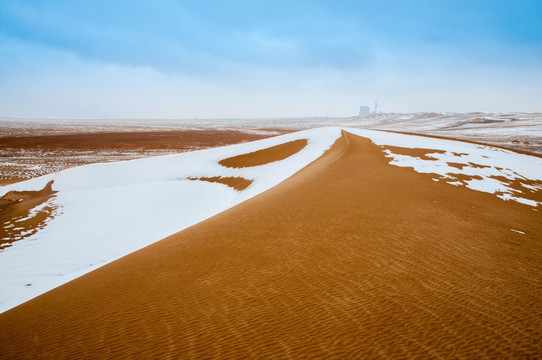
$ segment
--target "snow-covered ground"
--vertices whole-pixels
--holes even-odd
[[[10,191],[33,191],[42,189],[49,181],[54,180],[53,187],[58,193],[51,200],[58,209],[56,216],[48,222],[47,226],[33,235],[17,242],[0,252],[0,313],[123,256],[219,213],[276,185],[321,156],[341,135],[341,127],[329,127],[302,131],[254,142],[187,153],[114,163],[85,165],[11,185],[0,187],[0,196]],[[423,149],[439,149],[426,159],[395,153],[388,149],[386,155],[393,158],[391,165],[411,167],[418,172],[438,174],[438,178],[456,185],[464,185],[474,190],[494,193],[504,199],[521,202],[537,210],[539,203],[525,197],[512,188],[511,181],[524,181],[526,190],[542,191],[542,159],[490,147],[454,141],[350,128],[350,132],[371,139],[376,145]],[[297,139],[308,139],[308,146],[286,159],[259,166],[243,168],[227,168],[217,164],[222,159],[259,150]],[[236,191],[226,185],[187,179],[214,176],[241,177],[254,181],[246,190]],[[467,181],[455,181],[454,173],[474,177]],[[450,166],[449,162],[464,164],[463,170]]]
[[[542,113],[432,113],[405,114],[395,113],[376,114],[338,118],[328,117],[248,119],[79,119],[36,119],[0,118],[0,145],[3,137],[10,137],[104,133],[174,131],[199,130],[203,131],[230,130],[269,136],[278,135],[285,132],[332,126],[408,132],[474,141],[542,154]],[[79,150],[69,149],[62,150],[58,149],[49,152],[38,149],[11,149],[3,145],[0,149],[0,179],[27,178],[44,175],[71,167],[90,163],[118,161],[172,153],[166,149],[157,149],[151,152],[139,150],[132,152],[126,152],[116,148],[109,151],[94,149]]]
[[[370,129],[400,131],[449,137],[485,143],[538,153],[542,153],[542,113],[477,113],[427,113],[405,114],[382,114],[351,118],[350,121],[354,127],[361,127]]]
[[[443,180],[452,185],[459,186],[465,186],[471,189],[494,194],[505,200],[512,200],[532,206],[537,207],[541,202],[530,199],[527,193],[531,192],[542,191],[542,159],[538,157],[525,155],[503,149],[463,142],[400,134],[358,129],[347,129],[352,133],[369,138],[377,145],[429,150],[424,158],[397,153],[389,149],[384,150],[388,157],[393,159],[390,164],[403,167],[410,167],[419,173],[436,174],[435,181]]]
[[[301,130],[319,127],[333,126],[388,130],[411,132],[447,134],[452,137],[471,136],[496,136],[500,137],[517,136],[525,136],[542,139],[542,113],[486,113],[482,112],[466,113],[431,113],[388,113],[346,117],[275,118],[251,119],[106,119],[34,119],[0,118],[0,136],[45,135],[96,132],[119,131],[186,130],[233,130],[268,133],[274,129],[282,129]]]
[[[52,200],[58,206],[60,214],[50,220],[46,227],[34,235],[14,243],[0,253],[0,313],[105,264],[219,213],[276,185],[319,157],[340,135],[340,128],[299,132],[248,143],[187,153],[112,163],[85,165],[0,188],[0,197],[9,191],[31,191],[43,189],[50,180],[54,180],[53,189],[59,192]],[[226,168],[217,163],[222,159],[251,152],[297,139],[308,139],[308,145],[299,152],[284,160],[249,168]],[[249,188],[239,192],[223,184],[188,180],[192,178],[216,176],[229,177],[242,177],[253,181]]]

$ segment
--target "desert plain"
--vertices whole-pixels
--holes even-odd
[[[542,350],[542,114],[431,114],[394,114],[336,119],[329,118],[203,121],[106,122],[80,122],[3,120],[0,141],[2,183],[0,205],[1,238],[0,263],[0,359],[138,358],[324,358],[328,359],[371,358],[538,358]]]

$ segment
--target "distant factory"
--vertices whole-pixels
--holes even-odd
[[[360,106],[359,115],[360,116],[368,115],[373,114],[378,114],[383,113],[380,111],[379,113],[378,108],[378,102],[375,102],[374,110],[375,111],[371,112],[371,108],[368,106]]]
[[[368,106],[360,106],[359,115],[359,116],[368,115],[370,114],[370,107]]]

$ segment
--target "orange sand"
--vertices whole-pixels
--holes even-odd
[[[537,201],[542,201],[542,192],[533,189],[533,187],[538,187],[542,186],[542,181],[538,180],[529,180],[524,178],[511,180],[501,176],[489,176],[507,185],[514,193],[514,195],[518,195],[522,198]],[[411,156],[430,161],[435,159],[430,156],[434,153],[443,153],[446,151],[431,149],[415,149],[391,146],[380,146],[384,150],[388,150],[395,154]],[[462,182],[464,186],[469,181],[475,179],[480,180],[483,178],[475,174],[471,176],[463,174],[449,173],[444,180],[448,183]],[[464,167],[483,168],[487,168],[490,166],[477,164],[470,162],[466,163],[448,162],[446,164],[461,171]],[[511,150],[522,154],[540,156],[536,154],[533,154],[523,151]],[[442,176],[435,174],[430,175],[435,179],[442,179]],[[454,153],[452,154],[460,159],[463,154]],[[497,192],[496,195],[504,195],[500,192]],[[437,138],[435,135],[430,137]]]
[[[49,200],[57,192],[52,190],[53,181],[50,181],[41,191],[10,191],[0,198],[0,246],[5,247],[13,242],[32,235],[39,229],[44,227],[47,220],[53,216],[54,207],[50,206],[45,206],[33,216],[29,216],[33,209]]]
[[[231,187],[239,191],[245,190],[249,186],[253,183],[253,181],[240,177],[224,177],[216,176],[214,177],[209,177],[189,178],[189,180],[197,180],[204,181],[221,183]]]
[[[112,263],[0,315],[0,350],[3,358],[173,358],[324,358],[328,359],[375,358],[535,358],[542,353],[542,224],[540,214],[528,206],[501,200],[492,195],[431,181],[431,176],[389,165],[381,149],[366,139],[346,134],[320,159],[276,187],[221,214]]]
[[[0,149],[23,149],[27,151],[38,149],[45,151],[72,150],[96,150],[100,149],[123,150],[160,150],[164,149],[185,150],[192,147],[213,147],[260,139],[269,137],[269,135],[262,135],[232,130],[217,130],[213,131],[203,130],[173,130],[169,131],[99,132],[72,134],[27,136],[18,136],[0,137]]]
[[[127,132],[120,128],[117,132],[103,132],[71,133],[51,135],[32,135],[0,137],[0,149],[4,161],[10,165],[0,165],[0,186],[76,166],[93,163],[125,160],[221,146],[243,142],[259,140],[271,136],[270,130],[276,133],[284,133],[289,131],[277,129],[261,129],[261,134],[250,133],[233,130],[216,130],[212,131],[202,130],[142,131]],[[31,165],[39,165],[40,170],[36,172]]]
[[[300,139],[254,152],[220,160],[219,164],[226,167],[237,168],[256,166],[267,164],[271,162],[283,160],[302,150],[309,142],[305,139]]]

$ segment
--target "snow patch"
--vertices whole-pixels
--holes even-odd
[[[58,191],[44,206],[51,206],[63,210],[51,219],[45,228],[26,238],[15,242],[0,252],[0,313],[112,261],[204,220],[261,193],[283,181],[322,155],[341,134],[339,128],[322,128],[294,133],[253,142],[199,151],[113,163],[92,164],[73,168],[22,182],[0,187],[0,196],[10,191],[33,191],[41,189],[50,181],[54,179],[53,190]],[[300,139],[308,139],[308,144],[301,151],[283,160],[255,167],[235,169],[221,166],[217,163],[222,159],[256,151]],[[223,184],[188,180],[190,177],[240,177],[253,180],[253,184],[244,191],[239,192]],[[28,216],[34,216],[40,207]]]
[[[58,191],[47,205],[62,210],[44,228],[0,252],[0,313],[108,263],[232,207],[275,186],[320,157],[341,135],[341,127],[307,130],[253,142],[212,149],[113,163],[92,164],[69,169],[26,181],[0,187],[0,196],[10,191],[34,191],[42,189],[49,181],[54,180],[53,190]],[[368,138],[378,145],[409,148],[440,149],[444,153],[431,153],[432,161],[386,151],[392,165],[410,167],[418,172],[436,174],[456,186],[466,186],[473,190],[496,194],[502,199],[519,202],[534,207],[541,203],[524,197],[510,186],[511,181],[533,182],[542,181],[542,162],[540,158],[462,142],[377,131],[346,128],[351,133]],[[259,166],[243,168],[226,168],[217,163],[223,159],[264,149],[299,139],[308,139],[308,146],[286,159]],[[241,177],[253,181],[251,187],[239,192],[223,184],[189,180],[189,178],[218,177]],[[447,162],[464,164],[461,169],[449,166]],[[531,190],[541,190],[537,184],[524,187]]]
[[[438,139],[426,137],[368,130],[354,129],[346,129],[351,133],[371,139],[377,145],[399,147],[413,149],[439,149],[445,152],[426,154],[431,156],[431,161],[407,155],[394,153],[390,148],[385,150],[386,156],[392,159],[389,164],[402,167],[410,167],[420,173],[433,173],[439,175],[443,178],[453,180],[448,184],[459,185],[460,181],[455,181],[459,175],[473,178],[464,182],[472,190],[495,194],[504,200],[509,200],[532,206],[539,206],[541,202],[526,198],[509,184],[514,181],[519,180],[542,181],[542,160],[538,157],[521,154],[506,150],[492,147],[457,141]],[[542,186],[521,184],[526,188],[532,190],[541,190]],[[449,166],[448,163],[462,164],[461,171],[456,167]],[[507,179],[502,181],[498,179]]]

